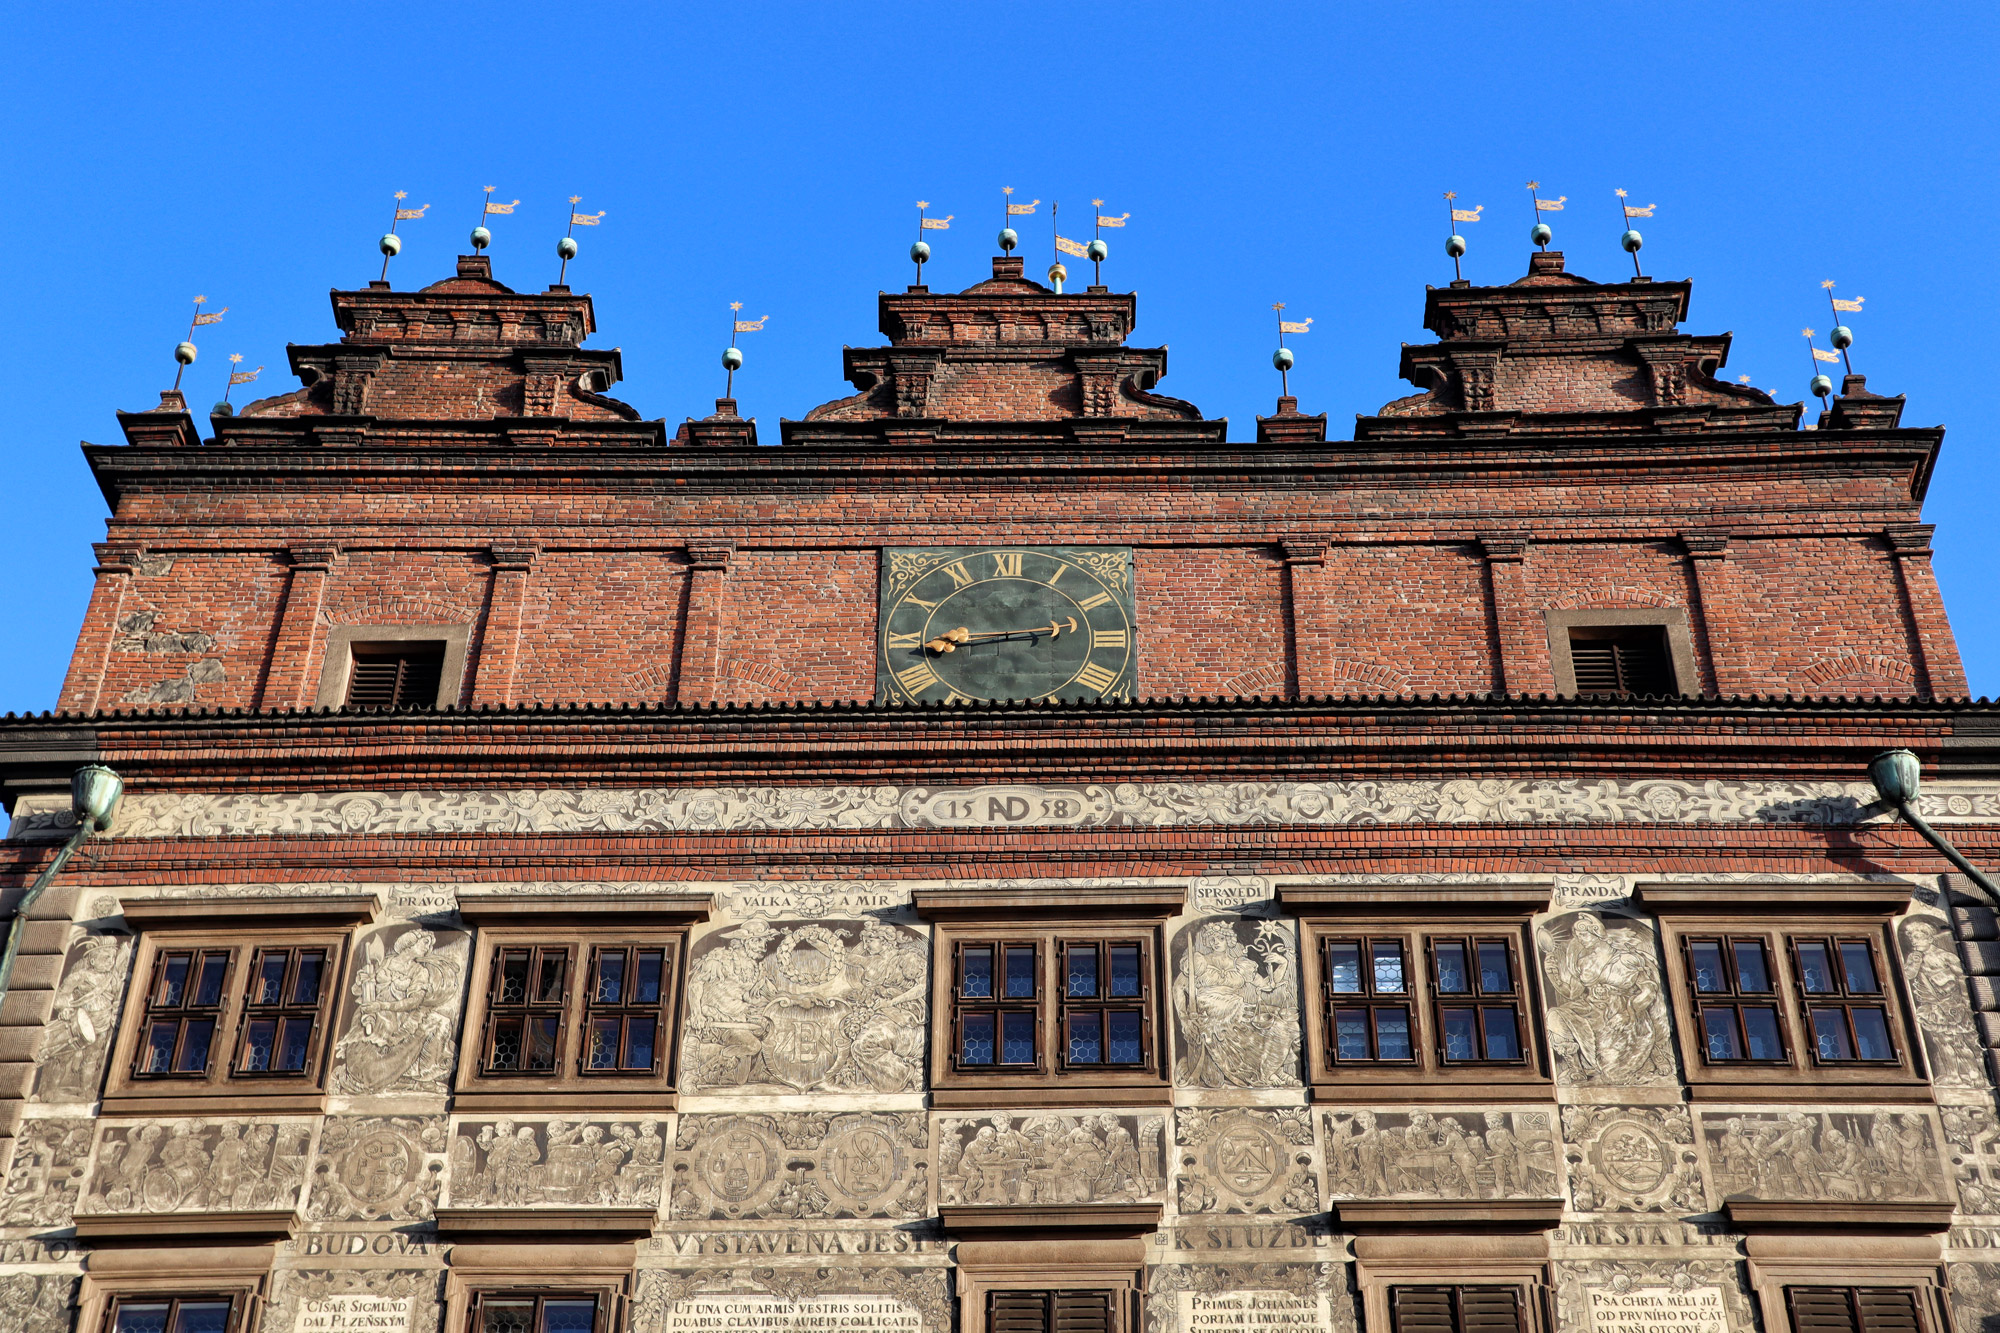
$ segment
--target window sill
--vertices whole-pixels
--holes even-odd
[[[483,1089],[457,1092],[452,1099],[455,1112],[519,1112],[592,1110],[646,1112],[671,1112],[677,1108],[677,1090],[664,1087],[648,1091],[628,1089],[594,1091],[588,1088],[528,1086],[517,1089]]]
[[[1797,1070],[1780,1069],[1759,1080],[1729,1081],[1694,1077],[1686,1082],[1691,1102],[1796,1102],[1800,1101],[1930,1103],[1936,1100],[1929,1082],[1918,1078],[1833,1080],[1800,1074]]]
[[[930,1099],[932,1108],[958,1110],[985,1108],[1058,1107],[1165,1107],[1173,1105],[1173,1087],[1166,1081],[1116,1084],[1078,1083],[1066,1079],[1058,1083],[1035,1081],[1006,1082],[995,1085],[974,1085],[959,1083],[932,1087]]]
[[[1412,1077],[1403,1079],[1317,1079],[1310,1085],[1309,1096],[1314,1104],[1332,1103],[1381,1104],[1467,1102],[1490,1100],[1518,1103],[1526,1101],[1555,1103],[1556,1097],[1554,1082],[1532,1071],[1524,1071],[1515,1078],[1483,1071],[1459,1076]]]
[[[189,1115],[205,1117],[325,1112],[327,1096],[323,1090],[290,1090],[267,1093],[226,1088],[199,1091],[146,1093],[126,1091],[104,1095],[101,1101],[99,1114],[105,1117],[154,1115]]]

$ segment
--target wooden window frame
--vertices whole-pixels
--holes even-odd
[[[1643,882],[1636,888],[1637,903],[1658,917],[1669,999],[1690,1097],[1695,1100],[1782,1101],[1810,1100],[1912,1102],[1932,1101],[1925,1058],[1893,934],[1894,922],[1909,905],[1908,884],[1871,883],[1697,884]],[[1720,1061],[1709,1058],[1699,1007],[1706,996],[1694,990],[1690,940],[1755,937],[1764,943],[1786,1056],[1780,1061]],[[1794,938],[1869,942],[1895,1060],[1874,1061],[1820,1058],[1808,1019],[1809,1002],[1791,945]],[[1872,995],[1861,1002],[1875,1008]]]
[[[492,1298],[595,1299],[597,1306],[593,1333],[620,1333],[627,1321],[635,1247],[629,1244],[543,1245],[532,1249],[517,1245],[455,1245],[455,1266],[446,1271],[445,1311],[439,1326],[443,1333],[479,1333],[481,1303]]]
[[[1881,940],[1863,932],[1825,931],[1786,931],[1786,943],[1802,1016],[1801,1039],[1815,1065],[1840,1067],[1857,1066],[1893,1067],[1900,1063],[1901,1051],[1890,1016],[1888,983]],[[1861,1057],[1859,1034],[1852,1017],[1857,1009],[1883,1010],[1885,1033],[1894,1053],[1887,1059]],[[1821,943],[1828,947],[1837,989],[1833,991],[1812,991],[1806,987],[1805,966],[1799,950],[1802,943]],[[1844,1057],[1821,1054],[1814,1012],[1825,1009],[1840,1011],[1853,1056]],[[1873,992],[1849,991],[1842,946],[1856,943],[1868,949],[1877,987]]]
[[[1410,955],[1410,941],[1400,933],[1348,933],[1330,928],[1318,936],[1321,1023],[1326,1045],[1322,1053],[1331,1068],[1417,1068],[1421,1060],[1421,1022],[1416,1013],[1419,993],[1414,975],[1419,969]],[[1359,1009],[1367,1015],[1370,1055],[1346,1058],[1339,1053],[1339,1011]],[[1358,948],[1363,989],[1353,992],[1335,991],[1332,986],[1331,946],[1351,944]],[[1378,1011],[1393,1010],[1403,1013],[1410,1052],[1409,1057],[1385,1057],[1380,1054]],[[1383,991],[1376,984],[1375,949],[1392,943],[1402,956],[1403,990]]]
[[[382,648],[410,642],[443,643],[444,653],[435,707],[444,708],[459,704],[463,696],[472,627],[467,623],[423,625],[356,625],[334,626],[327,628],[319,681],[315,692],[314,707],[339,709],[345,706],[353,665],[354,648]]]
[[[711,900],[705,895],[463,895],[460,901],[460,917],[479,931],[473,947],[462,1051],[454,1076],[454,1106],[467,1111],[662,1111],[675,1107],[683,1038],[686,970],[691,927],[707,916]],[[498,1070],[488,1067],[499,960],[504,951],[561,948],[568,956],[555,1068],[549,1070]],[[660,1002],[648,1007],[658,1015],[652,1072],[587,1068],[592,1015],[612,1012],[595,1000],[596,963],[605,953],[623,950],[630,960],[639,950],[665,950]]]
[[[959,1246],[962,1257],[953,1277],[959,1305],[958,1333],[992,1333],[988,1320],[989,1298],[995,1292],[1058,1291],[1103,1291],[1111,1297],[1110,1326],[1113,1333],[1137,1333],[1144,1296],[1142,1247],[1132,1242],[1100,1242],[1061,1225],[1062,1210],[1053,1210],[1051,1228],[1038,1232],[1035,1239],[1015,1243],[986,1241]],[[1114,1257],[1120,1248],[1139,1251],[1128,1265]]]
[[[931,1095],[933,1107],[956,1109],[1080,1105],[1097,1107],[1172,1104],[1172,1080],[1161,1009],[1166,994],[1164,924],[1184,903],[1183,887],[1073,890],[920,889],[915,895],[918,914],[933,923]],[[1033,944],[1037,947],[1036,1060],[1034,1067],[961,1064],[964,1012],[995,1008],[982,999],[960,1000],[964,947],[998,946]],[[1142,1064],[1070,1061],[1069,1016],[1081,1009],[1114,1010],[1134,1007],[1142,1012]],[[1071,1002],[1066,994],[1068,950],[1081,944],[1099,947],[1100,991],[1108,985],[1110,946],[1138,945],[1142,993],[1135,1001],[1106,995]]]
[[[1398,1333],[1393,1294],[1397,1288],[1508,1288],[1516,1291],[1520,1333],[1555,1333],[1546,1234],[1427,1230],[1421,1233],[1358,1235],[1354,1242],[1355,1279],[1362,1309],[1362,1333]]]
[[[234,898],[124,900],[123,914],[138,936],[129,988],[105,1077],[101,1114],[175,1114],[276,1113],[323,1110],[333,1040],[347,1003],[347,973],[355,927],[373,920],[380,906],[373,894],[273,899],[247,895]],[[157,1011],[151,1002],[166,955],[220,951],[229,954],[220,1003],[210,1010],[218,1016],[204,1073],[140,1073],[151,1018]],[[271,949],[320,949],[325,953],[315,1020],[305,1067],[298,1071],[256,1071],[242,1068],[247,1025],[267,1008],[252,1001],[257,959]]]
[[[1841,1225],[1836,1218],[1831,1224],[1797,1232],[1789,1228],[1766,1234],[1754,1229],[1745,1242],[1749,1287],[1767,1330],[1795,1333],[1789,1291],[1794,1288],[1897,1289],[1912,1292],[1920,1333],[1951,1333],[1953,1326],[1946,1295],[1948,1289],[1938,1235],[1878,1230],[1866,1224]],[[1948,1222],[1948,1215],[1936,1224],[1941,1231]]]
[[[172,1308],[187,1304],[228,1301],[231,1307],[223,1333],[247,1333],[250,1327],[246,1319],[251,1301],[246,1292],[223,1289],[205,1290],[198,1289],[149,1292],[124,1290],[111,1294],[106,1301],[100,1326],[104,1333],[115,1333],[119,1311],[128,1304],[154,1304],[167,1301]],[[173,1322],[175,1310],[171,1308],[166,1333],[180,1333]]]
[[[1603,630],[1658,627],[1665,638],[1669,669],[1675,693],[1684,698],[1698,695],[1701,690],[1687,611],[1683,606],[1625,609],[1594,608],[1544,611],[1543,616],[1557,696],[1578,697],[1569,634],[1574,629]]]
[[[1691,1020],[1704,1067],[1791,1067],[1795,1044],[1786,1023],[1780,995],[1784,988],[1782,960],[1772,954],[1770,937],[1761,931],[1732,930],[1708,933],[1690,931],[1680,936],[1677,963],[1682,969],[1691,995]],[[1731,1013],[1733,1032],[1744,1052],[1750,1049],[1749,1031],[1742,1015],[1746,1008],[1766,1008],[1773,1010],[1780,1055],[1766,1059],[1749,1056],[1718,1058],[1709,1053],[1707,1017],[1711,1011]],[[1695,959],[1696,946],[1714,942],[1721,952],[1728,984],[1720,990],[1703,990],[1693,983],[1699,972]],[[1770,988],[1760,991],[1742,988],[1739,948],[1747,944],[1759,947]]]
[[[550,1301],[571,1301],[589,1299],[594,1303],[594,1315],[591,1333],[611,1333],[612,1321],[616,1314],[615,1301],[608,1299],[603,1291],[592,1288],[574,1288],[538,1285],[530,1287],[512,1287],[504,1286],[482,1287],[472,1292],[467,1312],[467,1333],[480,1333],[483,1327],[482,1313],[488,1300],[532,1300],[536,1303],[534,1323],[525,1333],[547,1333],[545,1322],[545,1304]]]
[[[1276,886],[1279,903],[1298,918],[1302,935],[1301,959],[1305,992],[1320,999],[1305,1006],[1308,1075],[1314,1101],[1394,1103],[1492,1098],[1520,1102],[1554,1097],[1530,917],[1548,906],[1550,887],[1537,884],[1402,885],[1280,885]],[[1408,1060],[1339,1058],[1336,1049],[1335,1009],[1374,1002],[1331,992],[1326,945],[1346,941],[1399,942],[1403,948],[1412,1055]],[[1460,997],[1439,992],[1433,941],[1465,941],[1472,949],[1467,964],[1477,970],[1477,942],[1503,941],[1508,947],[1514,989],[1505,996],[1484,997],[1476,991],[1464,999],[1473,1007],[1503,1000],[1513,1010],[1520,1055],[1514,1060],[1446,1059],[1443,1009],[1461,1007]]]
[[[81,1333],[111,1333],[119,1305],[166,1300],[231,1300],[232,1308],[228,1333],[253,1333],[260,1325],[266,1285],[275,1253],[272,1244],[235,1244],[201,1229],[199,1215],[188,1214],[202,1242],[199,1246],[92,1243],[90,1267],[83,1275],[77,1294],[77,1312],[74,1327]]]
[[[1435,1054],[1439,1067],[1452,1069],[1514,1067],[1523,1066],[1529,1061],[1523,963],[1524,944],[1533,944],[1502,932],[1423,929],[1420,933],[1429,969],[1424,979],[1430,988],[1437,1046]],[[1478,1057],[1453,1058],[1447,1050],[1447,1010],[1469,1008],[1475,1015],[1474,1037],[1483,1052]],[[1518,1052],[1512,1057],[1495,1057],[1485,1052],[1487,1037],[1486,1012],[1502,1009],[1512,1013]],[[1439,944],[1458,944],[1466,950],[1466,975],[1472,990],[1450,993],[1443,989]],[[1484,987],[1480,948],[1492,942],[1505,947],[1511,984],[1505,992],[1488,992]]]

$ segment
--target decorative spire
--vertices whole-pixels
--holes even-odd
[[[1086,247],[1085,254],[1093,263],[1093,287],[1102,287],[1101,274],[1101,263],[1108,258],[1108,243],[1101,238],[1101,230],[1106,227],[1123,228],[1131,216],[1129,212],[1113,217],[1102,215],[1103,199],[1093,199],[1094,217],[1093,241]]]
[[[742,353],[736,346],[736,336],[743,333],[763,331],[763,326],[769,315],[752,320],[743,320],[737,313],[742,309],[743,303],[733,302],[729,304],[732,311],[732,333],[729,347],[723,355],[722,362],[726,371],[726,383],[725,398],[733,398],[733,375],[735,370],[742,367],[744,360]]]
[[[1442,196],[1448,203],[1448,235],[1444,250],[1454,261],[1454,281],[1463,281],[1459,260],[1467,251],[1467,243],[1464,237],[1457,233],[1456,224],[1464,222],[1477,223],[1484,205],[1477,205],[1470,209],[1459,209],[1454,202],[1457,197],[1456,191],[1445,191]]]
[[[470,238],[475,251],[483,251],[491,242],[491,233],[484,224],[484,219],[489,215],[511,215],[520,202],[519,198],[507,204],[496,203],[491,197],[497,187],[490,185],[484,188],[484,197],[480,222],[473,230]]]
[[[564,237],[558,243],[557,250],[561,263],[557,285],[562,286],[566,281],[566,267],[568,262],[577,256],[579,247],[573,237],[574,227],[578,225],[597,226],[605,214],[602,210],[595,214],[576,213],[575,208],[580,202],[580,196],[569,196],[571,208],[568,228]]]
[[[1838,298],[1833,295],[1834,280],[1825,280],[1820,284],[1827,294],[1836,323],[1829,335],[1829,341],[1840,352],[1847,375],[1855,374],[1847,351],[1854,339],[1852,330],[1838,318],[1843,313],[1861,313],[1865,297],[1848,299]]]
[[[1813,341],[1816,332],[1811,328],[1804,328],[1801,333],[1808,341],[1814,373],[1809,383],[1810,391],[1825,403],[1833,388],[1831,379],[1819,370],[1819,362],[1840,363],[1840,355],[1832,351],[1822,351]]]
[[[1015,187],[1003,187],[1004,216],[1003,227],[997,240],[1003,252],[1011,253],[1018,246],[1019,238],[1011,223],[1011,219],[1016,216],[1032,215],[1041,201],[1037,199],[1027,204],[1015,204],[1010,200]]]
[[[916,266],[916,286],[923,287],[923,266],[931,257],[931,248],[923,237],[923,232],[930,230],[948,230],[955,215],[949,215],[942,219],[930,219],[925,215],[929,205],[928,201],[916,201],[919,212],[919,236],[910,248],[910,257]]]
[[[208,298],[199,294],[193,299],[194,309],[187,337],[175,347],[174,355],[178,365],[173,390],[178,392],[184,370],[197,359],[198,350],[192,340],[195,329],[202,326],[219,323],[227,312],[227,306],[218,311],[204,313],[201,308]]]
[[[224,399],[216,405],[213,415],[226,416],[233,415],[233,407],[230,401],[231,392],[235,386],[252,383],[257,379],[264,367],[261,365],[250,371],[242,371],[235,368],[245,359],[241,353],[231,353],[228,358],[232,368],[227,377]]]
[[[1563,211],[1567,196],[1560,196],[1553,200],[1543,200],[1539,194],[1539,181],[1531,180],[1525,184],[1531,193],[1535,215],[1535,222],[1531,232],[1531,241],[1545,252],[1552,238],[1552,229],[1541,220],[1541,213]]]
[[[396,234],[399,221],[421,219],[430,205],[426,204],[415,208],[404,208],[401,202],[407,198],[407,192],[399,190],[394,195],[395,204],[392,209],[392,226],[379,240],[378,247],[384,257],[379,281],[386,283],[389,261],[399,253],[402,246],[401,238]]]
[[[1643,238],[1640,232],[1630,226],[1630,221],[1635,218],[1652,218],[1657,205],[1636,206],[1627,203],[1628,193],[1624,188],[1619,188],[1614,191],[1620,202],[1621,220],[1624,227],[1621,237],[1621,246],[1632,257],[1636,277],[1643,277],[1637,254],[1643,245]]]
[[[1284,346],[1284,337],[1287,333],[1302,334],[1310,332],[1311,318],[1300,321],[1286,321],[1282,314],[1286,303],[1278,302],[1271,307],[1278,313],[1279,346],[1272,358],[1274,367],[1281,373],[1281,396],[1289,399],[1288,372],[1295,363],[1295,357],[1291,350]]]

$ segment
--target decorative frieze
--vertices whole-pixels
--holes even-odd
[[[1553,1110],[1444,1111],[1421,1108],[1404,1111],[1324,1112],[1324,1146],[1330,1199],[1540,1199],[1560,1196],[1563,1159],[1556,1138]]]
[[[316,1120],[254,1120],[191,1118],[100,1126],[94,1159],[85,1184],[79,1215],[159,1214],[185,1212],[284,1210],[297,1208],[306,1177],[306,1164]]]
[[[1457,779],[1448,781],[1373,781],[1294,783],[1130,783],[1068,786],[940,787],[926,786],[354,791],[262,795],[128,794],[109,837],[327,836],[426,833],[546,833],[929,828],[1112,827],[1518,823],[1531,824],[1598,823],[1662,824],[1730,822],[1848,827],[1882,817],[1867,783],[1734,781]],[[1933,821],[1988,820],[2000,815],[2000,789],[1981,784],[1939,783],[1923,792],[1918,809]],[[17,803],[11,837],[58,837],[73,826],[65,796],[26,794]]]
[[[1738,1196],[1762,1200],[1803,1200],[1912,1202],[1950,1200],[1951,1192],[1939,1154],[1940,1135],[1935,1112],[1908,1108],[1748,1112],[1706,1110],[1696,1113],[1699,1138],[1704,1148],[1713,1206]]]
[[[450,1145],[443,1202],[455,1208],[612,1207],[657,1207],[661,1199],[665,1145],[660,1120],[556,1119],[534,1120],[498,1118],[457,1121]]]
[[[944,1118],[937,1121],[939,1203],[946,1205],[1058,1205],[1149,1201],[1164,1197],[1165,1177],[1162,1148],[1166,1122],[1162,1116],[1089,1111],[1069,1112],[998,1113],[986,1118]]]

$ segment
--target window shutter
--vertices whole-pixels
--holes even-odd
[[[1112,1333],[1111,1322],[1110,1293],[1102,1291],[1054,1292],[1054,1333]]]
[[[359,708],[431,707],[435,704],[442,676],[443,644],[419,643],[388,649],[354,650],[346,705]]]
[[[1855,1293],[1862,1333],[1920,1333],[1921,1327],[1912,1289],[1860,1289]]]
[[[1848,1288],[1812,1288],[1794,1287],[1787,1289],[1794,1333],[1860,1333]]]
[[[1004,1292],[996,1291],[988,1294],[987,1333],[1050,1333],[1048,1326],[1047,1292]]]
[[[1588,628],[1571,631],[1570,639],[1571,658],[1576,691],[1580,694],[1669,695],[1678,692],[1667,653],[1665,631],[1660,626],[1637,626],[1622,631]]]
[[[1451,1287],[1393,1287],[1391,1306],[1394,1333],[1455,1333],[1453,1315],[1453,1292]]]
[[[1467,1287],[1460,1289],[1461,1317],[1460,1333],[1523,1333],[1523,1323],[1518,1290],[1511,1287]]]

